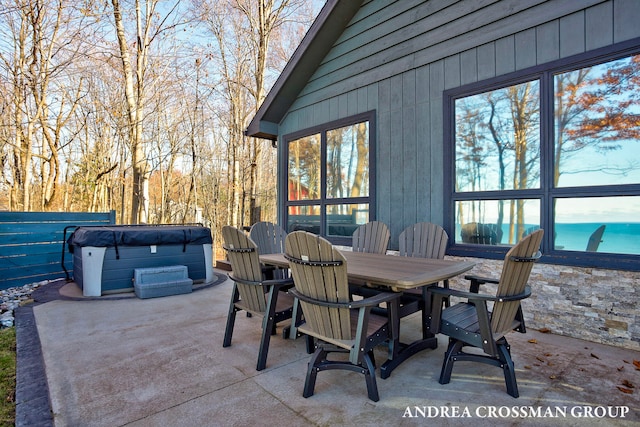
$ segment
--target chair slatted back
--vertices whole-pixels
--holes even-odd
[[[256,282],[263,282],[262,269],[259,259],[259,253],[256,245],[243,231],[231,226],[224,226],[222,230],[223,238],[225,243],[224,248],[227,252],[228,258],[231,264],[232,272],[231,278],[241,281]],[[264,287],[260,286],[245,284],[236,281],[241,300],[252,310],[258,312],[266,312],[267,304]]]
[[[463,224],[461,230],[461,237],[464,243],[495,245],[500,243],[502,239],[502,230],[495,225],[497,224],[486,224],[473,222],[469,223]]]
[[[439,225],[427,222],[420,222],[407,227],[401,233],[399,237],[399,251],[401,256],[414,257],[433,259],[444,259],[448,238],[446,231]]]
[[[250,237],[256,244],[259,250],[260,254],[284,253],[284,243],[287,233],[279,226],[273,223],[262,221],[263,222],[258,222],[253,225],[250,230]]]
[[[529,278],[536,256],[539,252],[540,246],[544,232],[541,228],[525,237],[518,243],[509,250],[505,257],[504,263],[497,290],[497,296],[512,296],[523,292]],[[520,301],[502,301],[494,304],[491,322],[492,331],[497,335],[503,334],[511,330],[520,304]]]
[[[317,235],[304,231],[295,231],[288,235],[285,242],[285,253],[290,260],[290,265],[296,290],[306,296],[323,301],[332,302],[349,302],[349,289],[347,275],[347,267],[345,258],[329,241]],[[312,330],[321,335],[331,339],[352,340],[350,310],[345,308],[336,308],[319,306],[301,301],[302,310],[307,324]]]
[[[378,253],[382,254],[386,253],[390,237],[390,233],[389,229],[385,223],[377,221],[371,221],[357,228],[352,236],[352,247],[354,252]]]
[[[590,236],[587,246],[586,251],[589,252],[597,252],[599,245],[603,242],[602,237],[606,227],[606,225],[600,225]]]

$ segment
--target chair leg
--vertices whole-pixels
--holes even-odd
[[[229,347],[231,344],[232,337],[234,325],[235,323],[236,312],[233,308],[228,315],[227,320],[225,331],[224,339],[223,343],[223,347]]]
[[[255,370],[262,371],[267,365],[267,354],[269,351],[269,344],[271,341],[271,335],[275,335],[276,327],[276,304],[278,297],[278,290],[272,287],[269,291],[269,296],[267,299],[267,311],[262,319],[262,337],[260,340],[260,351],[258,354],[258,364]]]
[[[465,343],[461,341],[451,339],[449,344],[444,356],[444,360],[440,376],[439,383],[442,384],[449,384],[455,359],[455,355],[459,353]]]
[[[315,342],[314,337],[310,336],[311,335],[306,335],[305,344],[306,342],[306,350],[307,354],[311,354],[314,352]]]
[[[303,393],[303,397],[307,398],[313,395],[316,381],[317,374],[320,369],[316,367],[320,362],[326,358],[327,352],[320,347],[318,347],[310,360],[308,365],[308,369]]]
[[[370,399],[375,402],[379,401],[379,397],[376,380],[375,373],[375,367],[371,353],[370,352],[363,355],[363,360],[365,365],[364,369],[366,370],[364,372],[367,388],[369,400]]]
[[[450,339],[448,347],[444,357],[444,361],[441,372],[439,382],[441,384],[446,384],[450,382],[454,361],[461,360],[477,362],[488,364],[502,368],[508,394],[515,398],[519,398],[519,393],[517,385],[515,369],[510,352],[510,344],[503,338],[497,342],[498,353],[497,358],[484,355],[467,353],[461,352],[465,342],[453,339]]]
[[[450,306],[450,297],[447,295],[444,299],[444,304],[445,308],[451,307]],[[443,281],[443,286],[445,289],[449,289],[449,280],[447,279]]]
[[[519,394],[516,379],[514,363],[513,363],[510,352],[510,347],[506,340],[502,340],[505,342],[498,342],[498,348],[499,356],[504,374],[507,391],[508,394],[515,398],[519,398]]]
[[[369,357],[371,361],[372,365],[374,369],[374,371],[376,366],[374,352],[372,348],[367,354]]]
[[[257,368],[258,371],[263,370],[266,366],[267,355],[269,348],[271,335],[275,335],[278,321],[284,320],[284,315],[281,313],[276,313],[277,300],[279,293],[279,288],[275,286],[270,286],[267,299],[267,309],[262,320],[262,336],[260,346]]]
[[[428,293],[428,290],[423,290],[423,300],[421,303],[421,314],[422,336],[423,340],[426,340],[430,335],[429,327],[430,321],[430,316],[432,309],[432,299],[431,294]]]
[[[308,367],[303,394],[303,397],[307,398],[313,395],[315,387],[318,372],[322,370],[337,369],[344,369],[364,374],[367,388],[368,396],[372,401],[379,402],[379,396],[375,374],[375,360],[373,356],[373,351],[366,352],[363,356],[363,361],[362,365],[357,365],[347,361],[331,361],[327,360],[328,353],[336,350],[327,350],[323,347],[319,345],[316,349],[309,362]]]
[[[275,327],[275,322],[272,316],[271,317],[268,312],[264,317],[263,321],[262,334],[258,358],[257,369],[259,371],[265,369],[268,352],[269,348],[270,340],[273,330]]]
[[[232,293],[230,305],[228,313],[223,343],[223,347],[227,347],[231,345],[232,336],[235,322],[236,314],[238,310],[235,306],[235,302],[239,301],[239,294],[236,286],[234,283],[234,289]]]

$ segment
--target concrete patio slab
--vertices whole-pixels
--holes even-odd
[[[634,365],[640,358],[637,352],[531,330],[526,334],[509,335],[521,396],[516,400],[506,393],[501,370],[490,366],[461,362],[454,367],[451,383],[444,385],[437,383],[446,342],[442,337],[438,349],[424,351],[404,362],[387,380],[377,379],[381,401],[372,403],[367,397],[364,379],[360,374],[343,371],[320,372],[314,396],[306,399],[301,396],[308,360],[304,340],[284,340],[279,332],[272,339],[265,371],[255,371],[260,333],[260,319],[238,316],[231,348],[221,347],[232,284],[228,281],[188,294],[142,300],[135,298],[109,298],[86,300],[75,298],[71,287],[61,291],[62,297],[33,307],[51,405],[54,426],[178,426],[315,425],[319,426],[434,425],[586,426],[591,425],[640,426],[640,370]],[[409,340],[420,333],[418,315],[402,320],[403,339]],[[377,365],[385,361],[386,349],[376,349]]]

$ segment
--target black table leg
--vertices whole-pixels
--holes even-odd
[[[395,300],[390,306],[389,311],[389,320],[392,333],[392,340],[389,345],[389,355],[388,360],[383,363],[380,369],[381,378],[385,379],[389,377],[394,369],[410,357],[425,349],[436,349],[438,345],[437,337],[429,331],[427,322],[426,307],[430,310],[432,300],[431,295],[428,291],[429,286],[422,287],[422,294],[424,306],[422,308],[422,332],[423,338],[409,344],[401,343],[399,337],[400,324],[399,309],[399,301]]]

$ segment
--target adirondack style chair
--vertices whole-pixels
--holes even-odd
[[[264,278],[263,271],[259,258],[259,252],[256,244],[242,231],[232,226],[224,226],[222,230],[225,248],[233,271],[228,275],[234,283],[227,320],[224,338],[223,347],[230,347],[237,312],[243,310],[252,315],[262,318],[262,334],[259,351],[257,366],[258,371],[265,369],[271,334],[275,333],[277,323],[291,318],[293,309],[293,297],[285,291],[293,285],[293,280],[289,278],[269,280]]]
[[[452,289],[430,288],[434,299],[430,325],[431,332],[444,334],[450,337],[448,347],[446,351],[439,381],[442,385],[449,383],[454,362],[459,361],[474,361],[502,367],[508,394],[517,398],[519,394],[517,386],[514,366],[511,356],[510,347],[505,336],[511,331],[526,332],[520,301],[531,296],[531,290],[527,284],[533,264],[542,255],[539,250],[544,231],[540,229],[529,234],[507,252],[505,257],[501,276],[499,280],[467,276],[470,281],[470,292],[465,292]],[[479,286],[488,283],[498,284],[496,295],[479,294]],[[468,302],[462,302],[443,309],[443,298],[453,296],[466,298]],[[483,350],[484,354],[467,353],[462,350],[466,346],[472,346]],[[493,308],[490,312],[487,305],[489,301],[493,302]]]
[[[439,225],[427,222],[420,222],[409,226],[404,229],[399,236],[399,252],[400,256],[435,259],[444,259],[446,249],[448,241],[448,236],[445,230]],[[428,331],[426,327],[431,308],[425,309],[426,293],[429,288],[425,286],[418,289],[412,289],[403,292],[400,305],[400,317],[404,317],[417,311],[422,311],[422,318],[423,336],[426,338]],[[445,279],[443,286],[448,289],[450,283]],[[449,306],[449,300],[445,298],[445,305]]]
[[[364,373],[369,397],[372,401],[378,401],[379,397],[375,375],[373,348],[389,339],[390,335],[388,318],[371,313],[371,309],[384,302],[389,303],[397,298],[398,294],[384,292],[358,301],[350,301],[349,286],[347,278],[347,265],[344,256],[324,238],[305,231],[294,231],[287,236],[285,244],[285,256],[289,261],[295,285],[289,292],[297,298],[294,317],[298,333],[307,334],[308,344],[315,341],[316,348],[309,364],[303,394],[305,398],[313,395],[318,372],[330,369],[342,369]],[[348,353],[349,357],[347,361],[328,360],[327,355],[334,352]],[[301,320],[298,310],[298,302],[305,319]]]
[[[586,251],[589,252],[597,252],[599,245],[603,242],[602,238],[606,227],[606,225],[600,225],[590,236],[587,246]]]
[[[409,226],[402,231],[399,237],[399,252],[401,256],[415,257],[435,259],[443,259],[448,241],[448,236],[445,230],[439,225],[427,222],[420,222]]]
[[[461,234],[462,242],[467,243],[493,245],[501,244],[503,231],[496,226],[496,224],[486,224],[473,222],[462,225]]]
[[[258,222],[251,226],[249,234],[250,238],[256,243],[260,254],[284,253],[284,244],[287,233],[278,225],[270,222],[263,221]],[[263,266],[264,273],[267,279],[283,279],[289,276],[289,272],[285,269]]]
[[[378,221],[372,221],[358,227],[354,232],[352,236],[352,251],[357,252],[375,253],[386,254],[387,249],[390,238],[390,233],[389,229],[385,223]]]
[[[260,221],[251,226],[250,233],[250,237],[256,244],[261,255],[262,254],[284,253],[284,243],[287,233],[278,225],[270,222]]]

